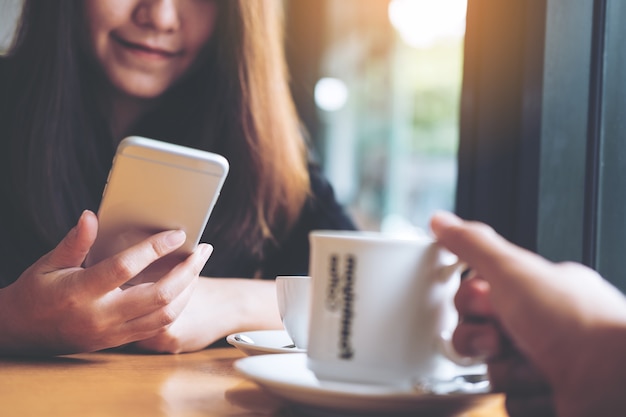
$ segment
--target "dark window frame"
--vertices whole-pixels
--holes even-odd
[[[621,288],[626,288],[626,280],[621,276],[622,248],[626,247],[626,143],[622,140],[626,100],[626,28],[621,24],[626,16],[626,5],[617,0],[527,0],[523,1],[469,0],[466,37],[457,194],[457,211],[462,217],[484,221],[512,241],[556,261],[571,260],[586,263]]]

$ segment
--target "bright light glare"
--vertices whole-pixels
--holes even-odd
[[[346,103],[349,95],[347,85],[340,79],[325,77],[327,78],[322,78],[317,82],[314,90],[314,94],[316,105],[323,110],[328,111],[336,111],[342,108]]]
[[[389,19],[404,41],[411,46],[417,48],[427,48],[433,46],[436,42],[446,39],[458,39],[464,37],[467,0],[392,0],[389,5],[388,10]]]

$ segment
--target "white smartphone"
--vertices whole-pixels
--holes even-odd
[[[97,238],[88,255],[86,265],[92,265],[121,251],[143,240],[147,237],[164,230],[181,229],[186,232],[186,242],[174,253],[185,256],[193,252],[199,242],[229,170],[228,161],[221,155],[133,135],[121,141],[116,152],[98,212],[99,226]]]

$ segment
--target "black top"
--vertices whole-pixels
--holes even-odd
[[[309,164],[309,171],[311,190],[311,194],[305,203],[295,225],[285,238],[273,245],[266,246],[262,260],[248,252],[239,255],[237,262],[227,265],[226,269],[214,270],[211,260],[215,257],[219,257],[219,242],[214,242],[204,236],[201,241],[213,244],[215,248],[201,275],[208,276],[231,277],[252,277],[259,276],[265,279],[271,279],[279,275],[308,275],[309,259],[309,232],[313,230],[330,229],[336,229],[355,230],[355,225],[336,200],[333,189],[327,180],[322,175],[317,165]]]
[[[278,275],[308,275],[309,245],[308,235],[311,230],[332,229],[338,229],[355,230],[355,225],[335,199],[334,192],[331,186],[314,165],[309,167],[312,195],[305,204],[297,223],[287,238],[282,242],[275,252],[269,254],[264,262],[260,265],[263,278],[273,278]]]

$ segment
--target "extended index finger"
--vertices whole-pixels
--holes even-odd
[[[516,276],[514,281],[535,280],[537,275],[528,272],[535,270],[543,270],[550,265],[548,261],[529,251],[513,244],[498,234],[490,227],[483,223],[465,221],[450,213],[441,212],[434,215],[431,221],[431,227],[439,243],[455,254],[477,272],[493,286],[499,287],[505,283],[511,283],[510,276]]]

